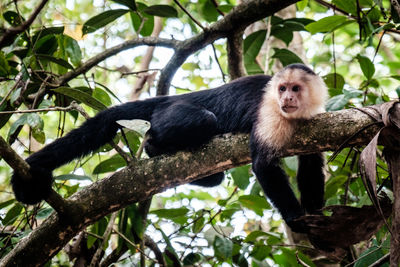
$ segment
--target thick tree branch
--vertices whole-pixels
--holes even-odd
[[[44,7],[48,1],[49,0],[42,0],[40,4],[37,7],[29,18],[21,24],[15,27],[10,28],[6,29],[5,33],[1,36],[0,37],[0,48],[6,46],[11,40],[11,43],[13,39],[17,34],[21,33],[27,29],[33,22]]]
[[[177,48],[176,52],[161,73],[158,85],[157,91],[159,95],[166,95],[173,76],[179,67],[183,64],[187,57],[218,39],[227,37],[234,32],[241,32],[249,25],[263,18],[267,17],[284,8],[298,1],[299,0],[290,0],[286,1],[274,0],[252,0],[244,2],[236,7],[222,19],[213,24],[201,33],[193,37],[182,42]]]
[[[0,266],[38,266],[43,264],[53,257],[64,245],[80,231],[107,214],[123,208],[130,204],[144,200],[153,195],[172,187],[190,182],[202,177],[238,166],[249,163],[250,159],[248,146],[249,142],[248,135],[242,134],[232,135],[228,134],[213,139],[208,144],[193,152],[179,152],[174,155],[167,155],[139,161],[133,166],[128,167],[80,191],[67,200],[71,209],[68,214],[72,217],[67,221],[60,219],[55,212],[25,238],[21,240],[11,252],[0,261]],[[297,130],[290,143],[281,151],[281,155],[285,156],[337,149],[347,140],[347,146],[367,144],[380,128],[371,117],[358,110],[351,109],[321,114],[311,120],[300,123]],[[361,129],[365,129],[355,136]]]
[[[246,75],[246,73],[243,58],[243,39],[242,37],[244,33],[243,31],[233,32],[227,39],[228,69],[228,70],[231,80],[233,80],[241,77]]]

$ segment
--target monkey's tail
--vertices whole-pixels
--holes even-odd
[[[34,204],[46,198],[50,192],[53,180],[52,173],[54,169],[75,159],[89,154],[112,140],[118,131],[119,127],[116,121],[123,119],[137,119],[150,120],[153,110],[159,99],[160,98],[131,102],[112,107],[99,113],[94,117],[89,119],[78,128],[73,130],[63,137],[58,139],[47,145],[42,149],[25,159],[30,166],[30,171],[33,178],[31,181],[26,181],[20,177],[17,170],[15,170],[11,180],[12,186],[17,200],[27,204]]]

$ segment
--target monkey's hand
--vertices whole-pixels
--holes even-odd
[[[295,219],[286,220],[286,223],[290,228],[293,232],[302,233],[308,233],[309,231],[309,229],[306,223],[303,218],[303,215],[302,217],[294,218]]]
[[[11,181],[13,191],[17,200],[25,204],[34,204],[38,203],[42,200],[46,199],[50,195],[53,179],[52,172],[42,167],[36,165],[34,166],[31,165],[29,171],[31,175],[32,179],[27,179],[21,176],[18,172],[18,170],[15,170],[12,176]]]

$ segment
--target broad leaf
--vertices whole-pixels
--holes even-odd
[[[90,95],[77,89],[68,87],[60,87],[56,89],[53,89],[54,92],[62,94],[68,96],[89,106],[97,110],[103,110],[107,108],[105,105]]]
[[[159,217],[167,219],[173,219],[173,218],[182,216],[186,215],[189,211],[189,209],[185,208],[178,208],[176,209],[163,209],[155,210],[151,211],[151,213],[156,215]]]
[[[274,55],[271,57],[274,58],[279,59],[283,66],[287,66],[287,65],[295,63],[303,63],[303,61],[295,54],[289,50],[285,49],[274,48]]]
[[[17,26],[21,24],[21,23],[26,20],[17,13],[13,11],[7,11],[3,13],[3,17],[9,24],[13,26]]]
[[[108,159],[101,162],[94,168],[93,173],[94,174],[98,174],[116,171],[116,170],[125,166],[126,166],[126,162],[120,155],[116,155]]]
[[[167,5],[153,5],[148,7],[143,10],[144,12],[150,15],[162,17],[176,17],[178,16],[178,12],[177,11],[174,7]]]
[[[60,58],[58,58],[48,55],[41,54],[37,54],[36,57],[39,59],[46,60],[54,63],[68,69],[73,69],[73,66],[65,60]]]
[[[307,30],[312,34],[314,34],[320,32],[330,32],[338,28],[339,27],[351,22],[353,22],[348,20],[346,16],[337,15],[333,15],[333,16],[326,17],[319,20],[311,23],[304,27]]]
[[[366,56],[357,55],[357,57],[356,57],[358,60],[362,71],[365,77],[369,80],[371,79],[375,72],[375,68],[374,65],[369,58],[365,57]]]
[[[83,35],[89,33],[91,33],[101,28],[114,21],[121,16],[127,13],[130,10],[124,9],[116,9],[114,10],[109,10],[95,16],[89,19],[89,20],[85,22],[82,29],[82,33]]]

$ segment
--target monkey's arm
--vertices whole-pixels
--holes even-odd
[[[258,180],[266,195],[273,204],[278,210],[285,221],[293,231],[300,232],[305,232],[306,230],[303,224],[294,221],[305,214],[303,209],[294,194],[289,184],[287,175],[281,167],[279,158],[275,157],[273,151],[264,147],[260,144],[256,145],[252,144],[252,166]]]

